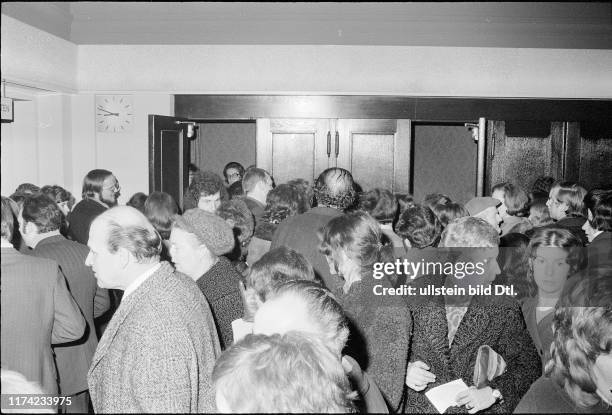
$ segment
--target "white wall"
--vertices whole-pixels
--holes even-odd
[[[485,48],[336,46],[307,46],[133,45],[76,45],[8,17],[2,14],[2,78],[60,92],[59,96],[35,95],[28,101],[15,103],[15,123],[2,125],[2,194],[10,194],[19,183],[29,181],[39,184],[63,184],[79,199],[82,177],[92,168],[106,168],[115,172],[123,188],[122,204],[136,191],[148,191],[148,114],[173,115],[173,93],[338,94],[579,98],[612,98],[612,50],[573,50]],[[134,94],[136,125],[131,134],[96,133],[94,95],[99,93]]]
[[[603,50],[481,48],[366,46],[315,46],[301,45],[289,46],[167,45],[80,45],[78,57],[78,90],[83,91],[118,91],[127,90],[181,93],[334,94],[369,94],[500,97],[599,98],[612,98],[612,79],[609,74],[612,63],[612,51]]]

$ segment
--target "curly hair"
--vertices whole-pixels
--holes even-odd
[[[211,171],[199,171],[194,175],[188,190],[192,198],[196,201],[196,206],[201,196],[206,196],[215,195],[218,191],[220,194],[221,200],[226,200],[228,197],[223,181],[219,175]]]
[[[323,342],[314,336],[292,330],[284,335],[275,334],[270,336],[251,334],[225,351],[216,362],[212,376],[217,398],[222,397],[228,407],[219,409],[233,412],[248,413],[260,412],[269,413],[326,413],[353,412],[356,395],[351,389],[340,360]]]
[[[403,239],[407,239],[410,243],[412,247],[419,248],[424,248],[430,246],[437,246],[441,235],[442,229],[441,223],[431,209],[425,206],[417,204],[405,210],[401,215],[395,227],[395,232]]]
[[[483,219],[469,216],[457,219],[449,224],[442,234],[439,247],[478,247],[491,248],[499,246],[500,238],[498,233],[493,226]]]
[[[286,184],[296,187],[300,196],[300,205],[297,213],[303,213],[309,210],[312,206],[313,199],[314,195],[314,191],[312,187],[308,181],[301,178],[290,180]]]
[[[571,278],[567,283],[557,304],[553,320],[554,339],[551,345],[551,357],[546,366],[546,373],[563,387],[573,401],[581,407],[590,407],[599,403],[601,399],[596,392],[597,387],[593,378],[592,368],[599,355],[612,353],[612,307],[609,302],[612,297],[612,266],[603,266],[584,271],[584,276]]]
[[[233,199],[231,200],[222,202],[217,211],[217,215],[224,219],[233,229],[235,237],[239,246],[246,246],[252,238],[254,230],[254,218],[252,213],[246,204],[243,199]]]
[[[367,212],[381,224],[392,223],[396,216],[398,208],[398,203],[394,194],[388,190],[379,188],[375,188],[360,195],[359,208]]]
[[[68,191],[62,187],[58,185],[45,185],[40,189],[41,193],[45,194],[55,201],[58,204],[62,203],[67,202],[70,210],[75,202],[74,196]]]
[[[355,186],[352,175],[349,171],[342,168],[328,168],[319,175],[315,183],[314,194],[318,206],[325,206],[335,208],[341,210],[345,210],[354,203],[356,195]]]
[[[262,216],[262,221],[277,224],[286,219],[287,217],[296,215],[299,211],[300,203],[300,195],[296,187],[286,184],[281,184],[269,192],[266,198],[266,207]]]
[[[612,232],[612,190],[594,189],[587,193],[584,199],[585,205],[593,218],[588,222],[594,230]]]
[[[65,219],[63,214],[53,199],[42,193],[28,195],[23,202],[21,214],[25,223],[34,223],[38,229],[39,233],[46,233],[61,229]]]

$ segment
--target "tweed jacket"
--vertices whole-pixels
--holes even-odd
[[[189,413],[214,411],[215,407],[211,378],[214,363],[220,352],[216,329],[207,301],[191,278],[177,272],[166,262],[162,262],[162,266],[127,297],[123,299],[100,341],[88,374],[88,380],[93,407],[96,413],[149,413],[156,412]]]
[[[448,327],[444,296],[419,297],[411,299],[409,305],[413,321],[413,328],[410,358],[411,362],[419,360],[430,366],[430,372],[436,375],[436,381],[429,384],[427,388],[419,393],[407,387],[406,412],[417,413],[435,413],[436,409],[428,400],[424,393],[432,388],[461,377],[467,385],[473,385],[473,375],[478,349],[482,345],[487,345],[503,357],[507,365],[506,371],[489,384],[492,388],[499,389],[504,398],[503,402],[494,403],[486,412],[503,413],[511,413],[530,386],[541,374],[541,365],[539,357],[528,332],[518,302],[511,298],[503,296],[474,296],[459,325],[450,347],[448,340]],[[414,281],[414,286],[418,288],[428,285],[443,286],[445,276],[425,276]],[[448,408],[447,412],[456,413],[467,413],[465,406]]]
[[[232,321],[242,318],[244,312],[244,308],[240,291],[239,286],[241,279],[241,275],[230,261],[224,257],[219,257],[219,259],[205,274],[196,281],[199,288],[206,298],[210,306],[217,329],[221,350],[224,350],[233,344],[233,338]]]
[[[84,199],[75,205],[73,209],[69,214],[67,219],[69,224],[68,233],[68,238],[85,245],[87,244],[89,236],[89,229],[91,224],[96,217],[108,209],[100,203],[90,199]]]
[[[57,374],[51,345],[70,342],[80,339],[85,331],[86,323],[77,304],[68,290],[65,278],[54,261],[24,255],[11,248],[1,248],[1,362],[2,368],[20,372],[30,381],[39,382],[45,392],[54,394],[58,392]]]
[[[319,252],[320,240],[316,233],[332,219],[343,214],[340,210],[327,207],[315,207],[304,213],[290,217],[280,223],[272,239],[270,250],[277,248],[284,245],[293,249],[305,256],[307,260],[311,263],[317,276],[322,280],[327,288],[334,291],[341,285],[341,281],[330,273],[328,264],[324,255]]]
[[[397,410],[401,402],[409,353],[409,340],[412,327],[412,322],[408,307],[401,298],[393,296],[378,296],[373,293],[374,285],[381,284],[386,287],[392,287],[387,280],[378,281],[370,277],[366,277],[360,281],[354,282],[346,294],[340,287],[335,293],[343,308],[349,321],[350,334],[344,353],[355,359],[362,369],[366,371],[378,386],[389,407],[393,411]]]
[[[55,260],[59,265],[67,281],[68,287],[75,300],[79,306],[87,322],[87,328],[83,337],[79,341],[57,346],[54,349],[59,379],[60,392],[64,395],[72,395],[87,390],[87,373],[98,343],[94,325],[94,318],[103,314],[110,306],[110,300],[108,290],[97,287],[97,281],[90,267],[85,265],[85,260],[88,254],[88,247],[77,242],[71,241],[60,235],[54,235],[40,241],[31,252],[33,256]]]

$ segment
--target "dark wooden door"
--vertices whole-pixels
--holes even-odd
[[[277,185],[296,178],[303,178],[313,183],[314,179],[324,170],[330,166],[331,142],[331,121],[327,119],[257,119],[257,137],[256,141],[257,155],[257,166],[266,170],[273,176]]]
[[[177,124],[177,121],[190,121],[184,118],[156,115],[149,115],[149,192],[162,191],[171,194],[178,204],[182,206],[183,192],[188,184],[188,166],[190,158],[189,138],[187,136],[187,124]]]
[[[397,192],[409,192],[410,183],[411,137],[411,120],[399,119],[338,119],[336,122],[337,140],[334,136],[333,152],[336,158],[336,165],[352,172],[355,182],[365,191],[378,187],[388,189]]]

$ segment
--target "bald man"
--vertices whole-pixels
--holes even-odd
[[[318,231],[334,217],[342,215],[345,209],[352,205],[355,199],[354,181],[350,172],[341,168],[329,168],[322,172],[316,180],[314,190],[317,206],[302,214],[294,216],[279,224],[271,243],[271,250],[283,245],[292,248],[306,257],[312,265],[316,274],[324,283],[327,288],[333,291],[341,282],[339,278],[331,275],[328,264],[324,255],[320,253],[318,247],[320,243]]]
[[[99,287],[124,290],[121,306],[114,315],[100,341],[88,374],[88,382],[94,411],[119,413],[136,412],[148,413],[159,412],[180,413],[211,412],[215,409],[211,378],[214,363],[220,352],[219,342],[209,305],[193,280],[176,272],[168,262],[160,262],[161,238],[143,214],[131,207],[123,206],[109,209],[95,219],[90,228],[88,244],[90,251],[85,263],[93,269]]]

